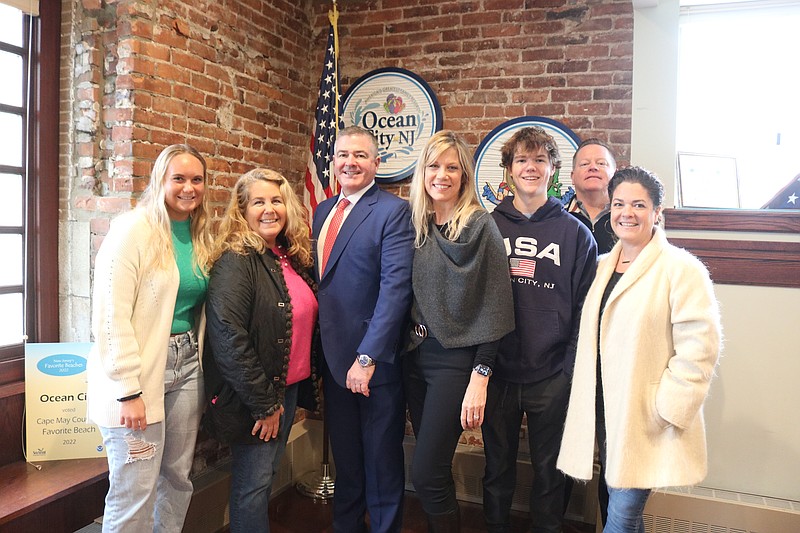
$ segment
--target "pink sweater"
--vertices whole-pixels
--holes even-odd
[[[287,285],[292,305],[292,342],[286,381],[287,386],[294,384],[310,376],[311,372],[310,354],[313,334],[318,312],[318,304],[316,298],[311,289],[299,274],[295,272],[288,260],[281,260],[284,277]]]

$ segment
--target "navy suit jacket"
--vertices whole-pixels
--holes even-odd
[[[411,302],[411,275],[414,233],[411,224],[408,202],[382,190],[375,183],[354,206],[342,225],[331,252],[324,272],[319,275],[319,319],[324,356],[331,374],[340,386],[345,387],[347,372],[359,354],[366,354],[376,360],[376,368],[370,383],[370,387],[402,379],[400,356],[405,344],[403,340]],[[333,197],[321,203],[314,214],[313,237],[318,240],[320,231],[338,197]]]

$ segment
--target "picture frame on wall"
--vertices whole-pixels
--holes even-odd
[[[678,181],[680,206],[695,208],[741,208],[741,203],[736,158],[727,156],[682,152],[678,152]]]

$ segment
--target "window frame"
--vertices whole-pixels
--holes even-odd
[[[25,94],[27,105],[27,135],[24,151],[26,208],[25,215],[25,235],[26,269],[24,273],[25,331],[29,342],[58,342],[59,336],[58,257],[59,123],[61,0],[42,0],[39,17],[24,16],[25,32],[24,37],[29,45],[28,60],[30,65]],[[24,380],[24,344],[0,348],[0,385]]]

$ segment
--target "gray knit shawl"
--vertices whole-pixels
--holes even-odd
[[[488,212],[481,210],[473,214],[457,241],[449,241],[434,224],[431,217],[427,241],[415,250],[412,279],[414,300],[413,319],[426,325],[442,346],[449,349],[477,345],[498,340],[514,329],[513,297],[504,244],[496,224]]]

